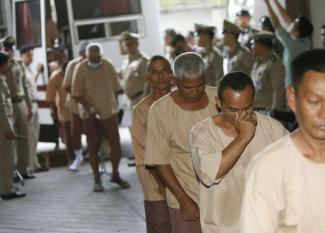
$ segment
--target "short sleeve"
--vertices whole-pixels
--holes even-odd
[[[285,204],[284,199],[282,194],[281,181],[278,169],[273,164],[257,163],[253,160],[247,170],[247,178],[244,196],[243,197],[241,216],[241,233],[276,233],[279,225],[279,215]]]
[[[72,85],[72,97],[81,96],[85,93],[83,93],[84,89],[84,84],[82,70],[82,64],[81,64],[77,66],[72,79],[73,80]]]
[[[145,165],[152,166],[157,165],[170,164],[170,150],[169,139],[165,132],[165,127],[170,127],[169,125],[165,125],[162,121],[162,118],[157,108],[155,107],[160,107],[154,104],[149,111],[147,131],[146,147],[145,156]]]
[[[193,165],[196,173],[201,183],[208,187],[219,183],[220,179],[216,179],[221,162],[222,158],[222,150],[221,145],[218,145],[218,142],[214,140],[210,140],[212,136],[207,132],[209,132],[206,127],[202,127],[202,125],[198,125],[193,127],[190,133],[190,141],[192,156]]]

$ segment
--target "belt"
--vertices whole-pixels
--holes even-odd
[[[22,97],[14,97],[16,98],[11,98],[12,102],[12,103],[16,104],[21,102],[26,98]]]
[[[39,100],[33,100],[30,102],[35,103],[39,102],[37,101]]]
[[[128,98],[133,99],[134,99],[142,95],[143,93],[143,91],[141,91],[137,93],[130,97]]]

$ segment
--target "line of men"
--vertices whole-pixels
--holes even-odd
[[[279,121],[255,111],[254,102],[256,92],[252,78],[243,72],[232,72],[225,75],[218,83],[218,88],[205,85],[204,61],[198,53],[186,52],[175,58],[172,70],[167,59],[158,55],[151,58],[145,78],[152,86],[153,93],[141,101],[134,107],[131,132],[134,151],[137,163],[137,172],[144,194],[147,232],[181,233],[196,232],[212,233],[221,232],[257,232],[321,232],[324,227],[322,219],[325,213],[324,191],[325,165],[324,145],[325,139],[325,49],[306,51],[295,59],[292,66],[293,74],[293,84],[288,89],[288,99],[290,107],[297,117],[300,127],[290,135]],[[171,91],[171,84],[178,88]]]
[[[1,111],[1,116],[0,118],[3,123],[1,126],[0,155],[1,172],[0,179],[0,195],[4,200],[26,196],[24,192],[20,192],[18,187],[14,185],[14,179],[19,182],[19,178],[28,179],[34,179],[33,171],[45,171],[46,169],[41,167],[37,157],[37,146],[39,134],[39,124],[36,91],[36,81],[43,71],[43,67],[39,64],[36,73],[30,66],[33,61],[33,47],[28,45],[22,45],[19,50],[21,59],[14,58],[14,47],[16,43],[15,39],[11,36],[0,39],[1,63]]]

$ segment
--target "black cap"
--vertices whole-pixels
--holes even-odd
[[[27,44],[25,44],[21,46],[19,50],[21,54],[23,54],[30,51],[34,49],[34,46]]]
[[[251,17],[251,16],[248,10],[243,10],[245,9],[238,11],[236,14],[236,16],[244,16]]]
[[[12,48],[16,43],[16,41],[14,37],[10,36],[7,36],[3,38],[0,40],[0,44],[1,43],[3,47],[8,48]]]
[[[8,53],[1,51],[0,52],[0,65],[2,65],[6,63],[8,63],[9,57]]]

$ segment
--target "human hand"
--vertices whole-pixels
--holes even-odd
[[[188,196],[186,196],[180,201],[179,202],[180,206],[180,210],[182,214],[185,221],[194,221],[199,219],[199,208],[197,204]]]
[[[246,141],[250,141],[253,136],[254,136],[257,124],[256,115],[252,110],[247,110],[249,111],[243,111],[238,114],[237,112],[236,114],[236,118],[235,127],[238,134],[238,136]]]
[[[14,131],[11,130],[5,133],[5,137],[9,140],[13,140],[17,138],[17,136]]]

